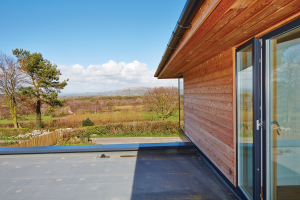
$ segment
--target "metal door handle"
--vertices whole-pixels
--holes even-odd
[[[272,121],[271,124],[275,124],[277,127],[277,134],[280,135],[280,132],[278,131],[281,131],[281,128],[278,122],[276,121]]]

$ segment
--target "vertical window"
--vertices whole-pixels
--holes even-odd
[[[253,195],[253,45],[251,44],[236,52],[237,53],[236,58],[236,63],[237,97],[237,122],[238,160],[238,186],[242,189],[244,193],[248,198],[252,199]]]
[[[287,32],[286,30],[266,40],[267,54],[266,62],[268,91],[267,94],[267,113],[266,118],[267,138],[267,176],[268,190],[267,188],[268,199],[299,199],[300,181],[300,94],[300,27]]]
[[[178,88],[179,92],[178,90],[179,96],[179,116],[180,128],[183,132],[184,130],[184,80],[183,78],[179,78],[178,81]]]

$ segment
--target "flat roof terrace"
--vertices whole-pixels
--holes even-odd
[[[120,199],[124,200],[131,199],[203,199],[238,199],[224,182],[218,176],[202,157],[198,155],[196,149],[167,149],[163,150],[150,150],[106,152],[64,153],[40,154],[6,155],[0,155],[0,199],[21,199],[25,200],[40,199],[68,199],[72,200],[77,199]]]

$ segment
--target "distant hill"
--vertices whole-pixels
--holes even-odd
[[[124,88],[120,90],[113,94],[116,95],[121,95],[119,96],[128,95],[142,95],[148,91],[149,90],[153,89],[153,87],[128,87]]]
[[[90,96],[105,95],[111,95],[115,93],[116,92],[118,91],[116,90],[117,91],[113,91],[97,92],[93,92],[79,93],[63,94],[59,94],[60,97],[67,97],[74,96],[72,97],[79,96]]]
[[[138,95],[142,95],[148,91],[149,90],[153,89],[155,87],[127,87],[120,90],[109,91],[101,92],[89,92],[83,93],[65,94],[59,94],[60,97],[83,96],[97,96],[102,95],[109,96],[113,95],[114,96],[123,96]]]

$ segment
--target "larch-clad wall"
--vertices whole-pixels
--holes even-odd
[[[253,37],[258,38],[271,31],[300,17],[300,0],[205,0],[201,8],[195,17],[192,22],[192,28],[187,30],[177,45],[177,47],[169,58],[158,77],[159,79],[184,77],[184,84],[185,128],[185,132],[191,139],[226,177],[236,186],[236,152],[234,124],[235,110],[233,96],[235,89],[235,85],[233,77],[234,67],[234,53],[233,49],[243,44]]]
[[[184,88],[185,132],[189,137],[198,147],[231,182],[235,185],[235,157],[234,144],[233,101],[233,53],[231,48],[197,66],[184,74]]]

